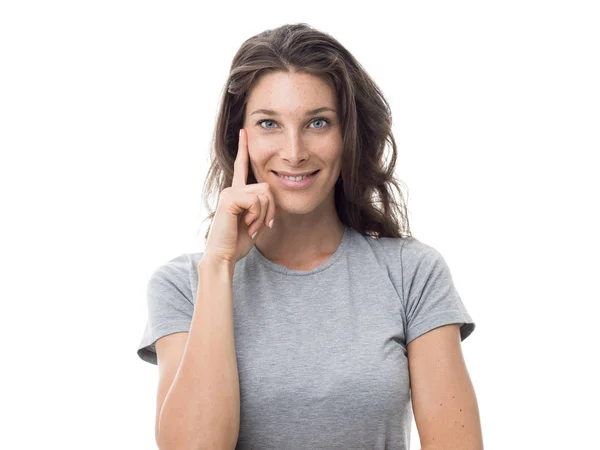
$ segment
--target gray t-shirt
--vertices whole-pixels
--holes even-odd
[[[408,450],[413,416],[407,350],[408,342],[433,329],[448,324],[460,324],[461,342],[472,333],[475,326],[454,286],[448,265],[437,250],[413,238],[372,238],[346,226],[341,244],[327,262],[309,271],[290,270],[265,258],[255,247],[236,264],[233,277],[234,333],[240,384],[240,430],[237,449],[389,449]],[[156,269],[150,278],[147,291],[148,319],[137,353],[144,361],[157,364],[154,342],[165,335],[189,330],[196,301],[198,279],[197,265],[203,253],[183,253]]]

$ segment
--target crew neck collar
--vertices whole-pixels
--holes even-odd
[[[310,270],[293,270],[267,259],[254,245],[249,254],[252,262],[257,262],[263,265],[269,269],[282,274],[293,276],[303,276],[316,274],[327,269],[337,262],[345,252],[348,246],[352,229],[344,224],[344,231],[342,239],[336,250],[326,262]]]

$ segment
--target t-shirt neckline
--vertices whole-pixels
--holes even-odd
[[[311,270],[293,270],[272,261],[268,259],[257,250],[256,246],[253,246],[250,252],[253,261],[257,261],[269,269],[286,275],[295,276],[303,276],[316,274],[327,269],[339,260],[345,252],[350,240],[350,228],[344,224],[344,231],[342,239],[336,250],[325,263],[319,265]]]

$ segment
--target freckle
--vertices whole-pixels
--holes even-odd
[[[442,406],[442,403],[440,403],[440,406]]]
[[[462,412],[462,409],[459,410]]]
[[[461,426],[464,427],[464,425]]]

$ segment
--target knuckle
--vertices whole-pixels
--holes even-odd
[[[227,192],[223,191],[219,196],[218,203],[220,205],[222,205],[228,203],[229,194]]]

